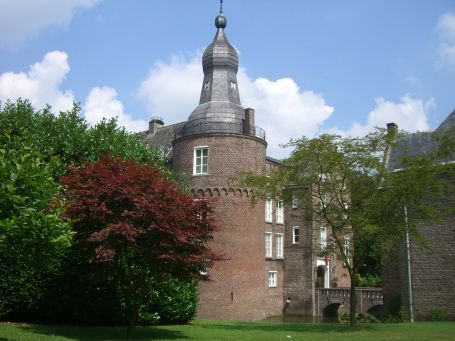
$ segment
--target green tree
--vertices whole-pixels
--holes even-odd
[[[10,132],[12,136],[19,136],[30,144],[32,148],[42,154],[45,161],[53,159],[60,162],[53,162],[53,172],[55,180],[65,174],[69,168],[82,166],[86,161],[95,162],[105,155],[118,157],[122,159],[130,159],[142,163],[150,164],[163,170],[168,171],[161,153],[149,147],[137,134],[129,133],[122,127],[118,127],[116,119],[104,120],[91,127],[82,116],[80,105],[75,103],[71,110],[54,115],[49,107],[39,110],[35,110],[29,101],[20,99],[14,103],[8,102],[0,106],[0,130]]]
[[[351,310],[350,317],[351,325],[356,325],[356,278],[367,257],[378,247],[384,252],[393,246],[409,232],[418,237],[416,224],[423,219],[435,218],[436,209],[432,204],[437,201],[427,200],[429,195],[450,195],[449,184],[440,175],[442,166],[435,165],[436,154],[429,153],[423,156],[407,156],[403,158],[403,168],[398,172],[388,172],[384,164],[383,156],[395,141],[395,136],[379,130],[362,138],[351,138],[325,134],[313,139],[303,138],[291,141],[288,145],[294,148],[290,157],[282,162],[282,166],[268,174],[259,174],[247,173],[241,174],[237,180],[256,189],[253,200],[269,196],[282,197],[290,206],[293,197],[298,199],[301,209],[306,212],[318,223],[329,228],[331,232],[324,252],[326,256],[336,253],[343,261],[349,273],[351,281],[350,306]],[[412,219],[406,219],[404,207],[412,207],[413,212]],[[351,244],[348,249],[343,242],[348,235]]]
[[[59,178],[67,173],[68,169],[99,160],[104,154],[151,165],[171,175],[160,153],[152,149],[136,134],[129,133],[117,126],[116,120],[104,120],[92,127],[82,117],[79,104],[75,103],[71,110],[54,115],[49,107],[37,111],[26,99],[13,102],[0,103],[0,131],[9,133],[2,137],[0,147],[3,151],[2,168],[1,227],[0,242],[2,246],[1,266],[2,296],[5,300],[3,311],[13,313],[20,318],[28,317],[39,318],[46,317],[52,321],[62,322],[81,321],[88,322],[89,318],[106,323],[108,318],[117,322],[122,312],[116,311],[111,314],[100,314],[98,306],[118,307],[117,302],[109,302],[116,299],[110,281],[100,282],[97,274],[99,268],[81,263],[81,256],[77,249],[66,244],[64,253],[53,249],[56,236],[66,228],[69,234],[70,225],[62,221],[57,215],[60,211],[57,206],[48,209],[47,204],[60,193],[62,186],[57,183]],[[63,303],[54,309],[49,309],[48,298]],[[100,294],[96,291],[101,287],[106,288],[106,293]],[[69,298],[62,288],[73,294]],[[9,254],[8,248],[17,250]],[[71,239],[62,239],[69,244]],[[32,314],[32,304],[36,314]],[[34,245],[29,244],[36,238]],[[21,206],[16,202],[22,200]],[[61,319],[68,316],[66,321]],[[87,278],[91,281],[88,285]]]
[[[112,277],[119,291],[119,295],[127,313],[128,322],[127,337],[131,340],[133,329],[153,285],[152,279],[158,281],[173,276],[184,278],[194,276],[201,278],[200,273],[204,266],[219,258],[207,246],[207,241],[211,240],[215,227],[212,217],[212,209],[206,200],[194,200],[190,195],[186,194],[159,169],[129,161],[117,159],[103,158],[95,163],[90,163],[80,168],[75,168],[61,180],[66,187],[65,197],[67,200],[66,215],[74,220],[75,240],[79,248],[85,255],[87,261],[104,264],[108,275]]]
[[[29,143],[23,141],[20,137],[2,133],[0,137],[0,317],[13,312],[33,310],[49,285],[59,273],[71,242],[72,234],[70,228],[70,224],[60,217],[61,210],[58,203],[54,198],[59,191],[60,186],[52,179],[52,165],[54,158],[45,163],[42,155],[31,147]]]

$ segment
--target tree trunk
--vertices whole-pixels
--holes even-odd
[[[136,321],[138,317],[138,313],[139,309],[136,307],[132,307],[130,311],[129,319],[128,323],[127,332],[127,340],[132,340],[133,334],[133,330],[135,326]]]
[[[351,274],[351,279],[350,298],[350,321],[351,327],[353,327],[357,324],[356,315],[356,306],[357,302],[356,291],[355,275]]]

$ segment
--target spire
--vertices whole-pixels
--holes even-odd
[[[202,63],[204,75],[199,104],[192,113],[189,118],[184,129],[184,135],[196,134],[202,125],[216,127],[222,131],[240,133],[243,131],[242,122],[245,118],[244,108],[241,106],[237,81],[237,74],[239,62],[237,51],[229,42],[224,31],[227,25],[227,20],[223,13],[222,0],[220,0],[220,11],[215,20],[215,25],[217,31],[212,42],[205,50],[203,54]],[[226,128],[218,128],[222,126]]]

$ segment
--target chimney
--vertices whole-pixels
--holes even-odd
[[[253,133],[255,125],[255,110],[251,108],[247,108],[246,110],[245,108],[245,116],[244,133],[248,135],[250,135]]]
[[[148,135],[154,135],[158,129],[164,126],[164,123],[162,118],[160,117],[152,117],[150,121],[149,122],[149,128]]]
[[[396,142],[396,140],[398,136],[398,125],[395,123],[387,123],[387,133],[391,143]]]

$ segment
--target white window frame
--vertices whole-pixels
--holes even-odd
[[[281,233],[276,233],[276,258],[280,258],[280,259],[284,258],[284,251],[283,246],[284,248],[283,238],[283,234]]]
[[[265,222],[267,222],[271,223],[273,220],[273,201],[271,198],[267,197],[265,201]]]
[[[193,175],[207,175],[208,173],[208,146],[196,146],[198,147],[194,147],[193,164]],[[197,156],[198,151],[201,151],[201,156]],[[207,155],[203,156],[205,150]],[[200,164],[198,166],[198,164],[199,159],[200,160]],[[204,170],[204,165],[205,167],[205,173]]]
[[[293,229],[293,235],[292,240],[293,244],[299,244],[300,242],[300,227],[298,226],[294,226]],[[297,234],[296,232],[297,230]]]
[[[272,232],[266,232],[265,235],[265,257],[268,258],[272,258],[273,256],[273,249],[272,251],[273,245],[273,239]]]
[[[343,266],[346,267],[350,265],[350,252],[351,242],[349,237],[344,237],[343,249],[343,253],[347,259],[348,260],[344,261]]]
[[[284,224],[284,205],[283,200],[279,199],[278,199],[276,203],[276,223],[279,224]]]
[[[202,270],[200,270],[200,275],[203,276],[208,276],[208,269],[206,265],[204,265]]]
[[[350,246],[350,238],[346,237],[344,238],[343,249],[343,253],[345,256],[349,258]]]
[[[269,271],[268,274],[268,286],[271,288],[277,287],[277,271]]]
[[[320,247],[322,251],[325,251],[327,248],[327,228],[325,227],[321,227],[320,230]]]

